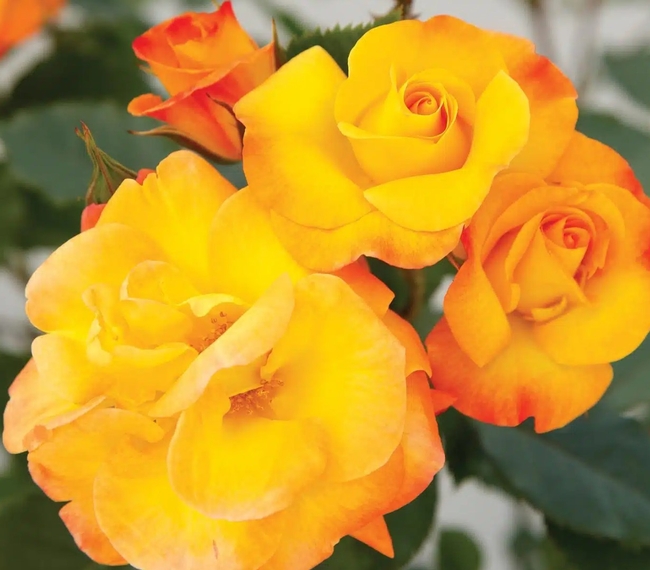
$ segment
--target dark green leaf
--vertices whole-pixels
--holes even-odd
[[[650,545],[650,437],[637,422],[600,410],[577,420],[563,429],[540,435],[526,429],[503,428],[476,423],[483,448],[515,491],[555,522],[585,534],[633,543]]]
[[[643,132],[624,124],[612,116],[581,110],[577,127],[579,131],[608,145],[621,154],[630,164],[645,189],[647,194],[650,190],[650,162],[648,158],[650,154],[650,136]]]
[[[547,521],[547,529],[550,540],[566,560],[567,565],[560,568],[556,566],[548,570],[648,570],[650,566],[650,548],[641,548],[633,549],[624,547],[618,542],[607,540],[600,540],[571,532]]]
[[[32,69],[17,83],[9,99],[0,110],[3,116],[28,107],[62,101],[99,100],[113,100],[125,106],[134,97],[151,90],[131,48],[131,41],[145,29],[143,23],[130,19],[124,19],[117,22],[101,22],[73,30],[59,30],[55,32],[55,49],[52,55]]]
[[[609,54],[605,56],[604,60],[609,73],[623,88],[630,95],[640,103],[650,107],[650,50],[644,48],[643,50],[625,54]]]
[[[433,522],[436,502],[436,482],[434,481],[418,498],[401,509],[386,516],[386,520],[392,537],[395,551],[395,558],[391,559],[382,555],[358,541],[349,537],[344,538],[336,547],[333,556],[317,567],[322,570],[397,570],[407,564],[420,548],[430,533]]]
[[[477,423],[471,420],[454,409],[451,408],[437,417],[446,457],[446,465],[458,485],[470,478],[476,477],[488,485],[502,489],[509,493],[514,494],[507,481],[496,468],[493,461],[486,453],[482,446],[477,429]]]
[[[22,355],[5,352],[0,352],[0,409],[4,410],[9,398],[8,391],[9,387],[17,375],[25,365],[30,355]]]
[[[35,108],[20,112],[7,121],[0,123],[0,134],[6,146],[12,172],[19,180],[43,190],[54,201],[74,200],[83,197],[90,181],[92,168],[83,143],[73,132],[82,120],[90,127],[100,147],[116,159],[132,169],[152,168],[175,147],[164,139],[147,140],[129,135],[127,131],[143,124],[124,110],[108,103],[61,103],[42,108]]]
[[[26,210],[21,190],[21,185],[17,184],[11,175],[5,163],[0,166],[0,202],[2,206],[0,209],[0,263],[4,261],[9,251],[15,246],[18,239],[18,235],[23,227],[23,222]]]
[[[516,562],[516,566],[517,570],[575,570],[568,563],[562,554],[550,541],[547,536],[532,532],[527,527],[517,527],[511,539],[510,544],[511,552]]]
[[[21,195],[24,206],[24,214],[15,241],[17,247],[24,249],[41,246],[57,247],[80,232],[81,213],[85,205],[80,196],[78,200],[59,203],[54,202],[41,192],[27,187],[23,187]]]
[[[424,278],[424,298],[419,310],[412,320],[412,323],[418,332],[421,338],[425,339],[433,327],[442,315],[440,311],[432,307],[430,303],[430,298],[436,291],[445,277],[455,274],[456,270],[446,258],[434,265],[420,270]]]
[[[350,25],[343,27],[337,26],[331,29],[324,30],[316,29],[294,38],[289,44],[286,51],[289,59],[310,48],[318,45],[324,48],[338,64],[345,73],[349,70],[347,65],[349,53],[356,43],[366,32],[375,27],[394,22],[400,19],[399,11],[393,11],[387,15],[375,20],[371,23],[354,26]]]
[[[78,549],[58,515],[61,505],[51,501],[37,490],[27,494],[17,494],[13,500],[4,502],[0,507],[0,569],[7,570],[93,570],[105,567],[95,564]]]
[[[640,404],[650,405],[650,337],[648,337],[635,352],[624,359],[614,364],[614,380],[602,400],[600,405],[606,405],[620,411],[630,410]]]
[[[482,557],[480,549],[476,542],[466,533],[458,530],[444,529],[440,535],[438,549],[438,566],[439,570],[480,570],[482,563]]]

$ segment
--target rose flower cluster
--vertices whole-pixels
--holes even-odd
[[[33,341],[32,358],[13,383],[5,416],[4,444],[11,453],[27,451],[31,476],[51,499],[66,502],[60,514],[81,549],[98,563],[150,570],[299,570],[312,568],[328,557],[341,538],[349,535],[390,556],[394,553],[384,516],[412,501],[428,486],[445,461],[435,415],[450,405],[476,420],[512,427],[531,417],[538,432],[561,428],[598,402],[612,379],[611,363],[633,352],[650,330],[650,276],[650,207],[629,165],[613,150],[576,132],[576,92],[570,81],[525,39],[483,30],[451,17],[400,21],[370,29],[351,50],[347,76],[322,47],[311,47],[279,67],[274,42],[260,49],[239,25],[227,1],[213,14],[187,14],[156,26],[134,41],[134,50],[169,91],[169,100],[145,94],[131,102],[128,111],[164,121],[159,131],[208,156],[242,161],[249,187],[237,191],[204,159],[186,149],[169,155],[155,170],[123,183],[84,231],[57,249],[33,275],[27,287],[27,315],[44,334]],[[389,309],[393,293],[369,271],[366,256],[409,271],[429,266],[452,254],[460,268],[444,300],[444,314],[423,343],[411,325]]]

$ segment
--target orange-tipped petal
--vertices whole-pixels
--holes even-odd
[[[507,426],[517,425],[530,417],[535,418],[535,431],[544,432],[562,427],[588,410],[601,398],[613,378],[610,364],[600,364],[585,366],[567,366],[556,363],[536,344],[529,325],[512,320],[513,333],[511,342],[500,354],[483,367],[477,366],[460,348],[451,333],[447,321],[443,318],[434,328],[426,340],[432,367],[433,386],[457,398],[452,405],[464,414],[484,422]]]
[[[360,529],[352,533],[351,536],[390,558],[394,558],[394,550],[392,540],[387,526],[384,517],[380,516],[375,519]]]

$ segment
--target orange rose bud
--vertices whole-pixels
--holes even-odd
[[[650,331],[650,313],[641,309],[650,306],[650,270],[644,255],[650,245],[650,209],[639,194],[639,184],[626,162],[610,148],[576,132],[559,162],[545,180],[530,173],[507,173],[497,177],[489,195],[462,236],[467,255],[444,300],[444,316],[427,337],[433,385],[456,398],[451,404],[463,413],[484,422],[513,426],[533,416],[538,433],[562,427],[594,406],[612,381],[612,363],[634,352]]]
[[[83,209],[81,216],[81,231],[83,232],[96,226],[97,222],[98,222],[102,212],[105,208],[105,204],[90,204]]]
[[[45,23],[56,14],[66,4],[66,0],[0,0],[0,56],[14,46],[40,30]]]
[[[231,108],[243,96],[267,79],[276,70],[275,41],[261,49],[241,27],[235,16],[230,2],[225,2],[213,13],[187,13],[159,24],[134,40],[133,47],[137,57],[145,61],[171,95],[165,102],[158,95],[148,94],[139,96],[129,103],[128,111],[135,116],[148,116],[168,124],[149,131],[133,134],[166,136],[187,147],[221,161],[240,161],[242,150],[242,126],[236,119]]]

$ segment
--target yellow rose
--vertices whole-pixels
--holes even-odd
[[[571,138],[577,116],[576,93],[569,80],[547,59],[534,53],[533,45],[520,38],[487,32],[451,17],[439,16],[425,22],[409,20],[378,27],[365,34],[351,51],[347,78],[328,54],[317,46],[299,55],[235,106],[235,114],[245,126],[244,168],[254,196],[272,212],[272,223],[282,242],[301,263],[317,270],[333,270],[367,254],[401,267],[421,267],[438,261],[456,246],[463,227],[482,203],[496,174],[504,168],[522,169],[547,176]]]
[[[60,514],[82,550],[101,564],[129,563],[144,570],[202,570],[215,567],[244,570],[285,568],[308,569],[325,559],[342,537],[349,534],[391,556],[392,546],[383,515],[404,505],[425,489],[444,461],[427,375],[430,366],[415,330],[387,309],[393,294],[360,263],[344,268],[336,275],[313,275],[295,262],[275,239],[267,215],[245,189],[238,192],[206,162],[184,150],[169,156],[141,183],[127,179],[108,202],[97,224],[61,246],[36,272],[27,286],[27,312],[33,324],[47,333],[33,343],[33,358],[11,386],[2,441],[11,453],[27,451],[31,476],[53,500],[67,502]]]

